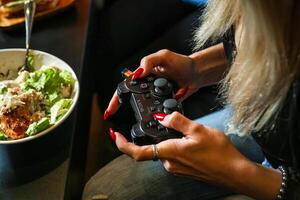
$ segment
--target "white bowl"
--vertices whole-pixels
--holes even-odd
[[[53,125],[47,129],[36,134],[37,135],[30,136],[20,139],[14,140],[0,141],[0,144],[14,144],[29,141],[40,137],[50,132],[57,127],[64,121],[66,120],[73,110],[77,102],[79,95],[79,83],[75,73],[71,67],[66,63],[60,59],[48,53],[36,50],[31,50],[31,54],[35,55],[35,59],[34,68],[39,69],[43,65],[49,66],[54,66],[62,70],[67,70],[72,73],[73,77],[75,81],[72,96],[73,102],[68,111],[62,118]],[[5,74],[10,69],[16,69],[24,64],[25,54],[26,49],[0,49],[0,72]]]

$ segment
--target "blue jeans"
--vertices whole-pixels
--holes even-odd
[[[92,199],[93,195],[102,194],[108,195],[110,200],[153,200],[151,199],[160,200],[194,200],[192,199],[203,200],[214,199],[232,194],[232,192],[224,188],[211,185],[191,178],[178,176],[166,172],[161,162],[146,161],[144,162],[137,162],[125,155],[124,155],[117,158],[97,172],[88,182],[85,187],[82,199],[85,200]],[[250,159],[257,162],[262,162],[264,157],[259,147],[251,137],[241,138],[236,135],[229,135],[230,139],[241,152]],[[230,110],[227,108],[220,111],[210,114],[194,121],[199,123],[219,129],[222,131],[225,129]]]
[[[260,147],[251,136],[249,136],[241,137],[236,134],[229,134],[228,136],[236,148],[245,156],[249,159],[256,162],[261,163],[264,161],[264,157],[263,152],[262,152]],[[203,117],[196,119],[195,121],[201,124],[218,129],[223,132],[227,129],[227,124],[230,117],[231,111],[229,107],[226,108],[221,110],[207,115]]]

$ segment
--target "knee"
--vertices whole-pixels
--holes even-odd
[[[152,162],[137,162],[133,160],[127,156],[124,155],[117,158],[97,172],[87,183],[84,189],[83,193],[82,200],[91,200],[94,196],[108,197],[108,199],[118,200],[131,199],[141,199],[145,194],[145,180],[149,180],[153,176],[154,170],[159,171],[159,169],[164,170],[158,163]]]

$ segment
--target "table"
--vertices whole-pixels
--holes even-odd
[[[57,131],[63,133],[59,148],[53,150],[55,153],[51,158],[42,160],[42,156],[37,159],[37,173],[33,174],[35,178],[30,177],[31,174],[24,175],[24,182],[29,181],[33,182],[43,176],[53,173],[53,169],[62,166],[67,169],[66,180],[62,185],[65,185],[64,199],[80,199],[81,194],[84,183],[84,176],[86,152],[89,125],[91,98],[91,90],[89,78],[89,72],[85,64],[86,43],[88,32],[90,0],[77,0],[72,8],[58,14],[36,21],[33,28],[31,43],[32,48],[50,53],[60,58],[69,64],[74,70],[79,80],[81,88],[81,92],[77,106],[75,110],[70,117]],[[9,30],[0,30],[0,48],[23,48],[25,45],[25,28],[22,26]],[[46,136],[43,140],[48,140]]]

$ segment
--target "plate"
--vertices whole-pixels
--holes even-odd
[[[66,9],[73,5],[75,2],[75,0],[60,0],[55,8],[40,12],[37,12],[35,16],[36,19],[38,19],[51,14],[51,15],[57,13]],[[0,28],[8,28],[16,26],[24,23],[25,20],[23,16],[19,17],[15,17],[13,18],[11,17],[9,18],[5,16],[0,14]]]

